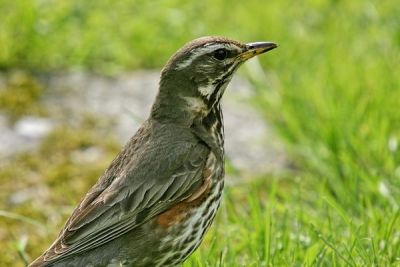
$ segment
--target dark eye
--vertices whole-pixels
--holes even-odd
[[[225,49],[221,48],[221,49],[216,50],[213,55],[214,58],[218,60],[222,60],[226,59],[228,55],[228,51]]]

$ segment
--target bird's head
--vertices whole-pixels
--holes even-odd
[[[218,104],[225,89],[235,72],[241,64],[250,58],[276,48],[276,44],[269,42],[259,42],[246,44],[220,37],[203,37],[189,42],[176,52],[169,60],[162,71],[160,83],[160,90],[152,111],[152,116],[162,118],[178,121],[186,121],[190,124],[194,117],[205,117],[214,106]]]

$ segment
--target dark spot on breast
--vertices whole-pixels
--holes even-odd
[[[187,253],[188,254],[194,251],[199,244],[193,244],[189,249]]]
[[[193,228],[197,229],[201,224],[201,222],[199,219],[195,224],[194,222]]]
[[[179,261],[180,260],[182,255],[180,254],[182,253],[174,253],[174,255],[169,258],[174,261]]]
[[[163,262],[163,266],[167,266],[172,265],[172,264],[174,261],[172,258],[168,258],[167,260]]]
[[[172,246],[170,245],[166,245],[165,247],[164,245],[160,251],[162,253],[168,253],[172,250],[173,250]]]
[[[196,237],[195,234],[196,233],[192,233],[191,235],[187,237],[184,241],[184,243],[188,243],[194,241]]]

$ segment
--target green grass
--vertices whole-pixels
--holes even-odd
[[[343,208],[338,201],[330,197],[324,186],[316,184],[309,180],[289,175],[285,178],[271,178],[256,180],[249,184],[228,188],[225,199],[217,221],[201,248],[184,266],[341,266],[395,266],[399,253],[398,226],[400,213],[391,211],[390,207],[372,210],[364,209],[357,219]]]
[[[400,81],[398,73],[400,66],[400,8],[397,1],[256,1],[137,1],[1,1],[2,23],[0,30],[0,66],[4,69],[22,68],[31,72],[73,69],[82,69],[110,74],[142,67],[160,67],[172,52],[188,40],[202,35],[219,34],[245,41],[274,40],[281,46],[269,54],[245,65],[241,72],[251,79],[257,93],[253,103],[272,125],[285,144],[293,168],[278,175],[261,174],[247,183],[228,186],[223,204],[216,221],[199,250],[185,263],[184,267],[195,266],[400,266],[400,108]],[[87,169],[71,161],[71,152],[97,145],[104,139],[92,135],[90,128],[83,124],[79,133],[63,129],[50,136],[40,151],[32,155],[20,155],[10,162],[1,163],[0,179],[2,187],[0,210],[0,261],[0,265],[22,266],[21,255],[34,257],[47,247],[80,197],[106,166],[116,149],[112,142],[104,148],[104,158]],[[7,204],[7,198],[13,191],[45,184],[49,190],[46,196],[15,206]],[[27,100],[23,110],[31,110]],[[32,101],[36,101],[37,95],[33,94]]]

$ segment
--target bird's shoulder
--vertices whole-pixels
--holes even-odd
[[[161,123],[156,120],[148,119],[143,124],[121,150],[95,184],[80,203],[79,207],[83,208],[93,201],[102,192],[108,188],[114,183],[116,185],[126,183],[130,185],[137,182],[142,179],[150,179],[152,178],[161,179],[163,177],[155,174],[162,170],[167,172],[176,168],[182,161],[194,148],[199,146],[199,140],[188,128],[182,127],[172,124]],[[119,182],[115,183],[117,178],[119,178]]]

